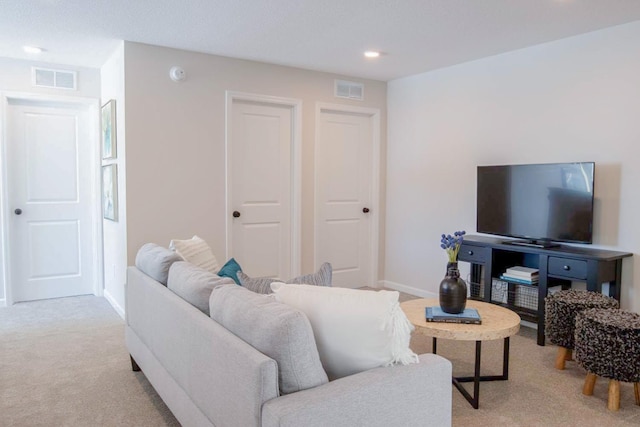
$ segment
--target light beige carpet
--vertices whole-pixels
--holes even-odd
[[[84,296],[23,303],[0,309],[0,426],[178,426],[178,423],[141,373],[131,372],[129,358],[124,343],[124,323],[105,299],[92,296]]]
[[[0,308],[0,426],[177,426],[177,422],[140,372],[132,373],[123,337],[123,321],[102,297],[85,296],[17,304],[7,308]],[[621,411],[613,413],[606,410],[607,383],[603,380],[596,383],[594,396],[587,397],[580,394],[585,373],[572,361],[564,372],[553,369],[556,347],[540,347],[535,344],[535,331],[525,328],[511,340],[510,381],[481,383],[479,409],[475,411],[453,387],[453,426],[640,426],[640,406],[634,405],[633,388],[630,384],[621,384]],[[473,371],[474,344],[439,340],[438,353],[452,360],[455,374],[468,375]],[[502,340],[483,344],[483,373],[501,373]],[[412,340],[412,347],[419,353],[431,351],[431,340],[418,336]],[[411,297],[403,294],[403,300]]]

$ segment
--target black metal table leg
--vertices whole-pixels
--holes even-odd
[[[502,375],[483,376],[480,374],[481,370],[481,341],[476,341],[476,348],[474,372],[474,376],[470,377],[452,377],[452,384],[456,387],[469,403],[477,410],[479,406],[479,386],[481,381],[497,381],[508,380],[509,360],[509,337],[505,337],[503,345],[503,371]],[[473,397],[461,384],[467,382],[473,382],[474,384]]]
[[[504,339],[503,348],[503,380],[508,380],[509,362],[509,345],[510,341],[508,336]]]
[[[437,338],[433,336],[432,343],[433,354],[437,354]]]

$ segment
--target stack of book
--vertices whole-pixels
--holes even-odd
[[[539,270],[532,268],[520,266],[515,266],[507,269],[504,274],[500,275],[500,279],[511,282],[528,285],[537,285],[539,280]]]
[[[457,323],[468,324],[482,324],[481,318],[476,308],[465,308],[463,312],[459,314],[452,314],[444,312],[439,306],[425,307],[425,318],[427,322]]]

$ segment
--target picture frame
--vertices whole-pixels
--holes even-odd
[[[103,215],[104,219],[110,220],[116,222],[118,221],[118,195],[117,164],[102,165],[102,195]]]
[[[101,107],[101,125],[102,159],[115,159],[117,156],[116,123],[116,100],[110,100]]]

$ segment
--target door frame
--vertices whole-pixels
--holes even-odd
[[[372,287],[377,287],[379,278],[378,270],[379,264],[380,186],[380,163],[381,155],[380,128],[381,114],[380,109],[322,102],[316,102],[315,120],[316,124],[314,150],[314,257],[314,270],[318,270],[320,262],[316,258],[318,253],[319,215],[320,204],[318,199],[319,189],[318,168],[321,116],[323,112],[348,113],[365,115],[371,118],[373,127],[372,132],[373,145],[372,150],[372,166],[371,199],[372,213],[370,217],[370,234],[371,238],[370,261],[370,277]]]
[[[47,104],[52,103],[86,108],[89,119],[89,153],[92,160],[89,171],[91,179],[92,194],[90,199],[92,220],[91,232],[95,247],[91,248],[94,267],[91,279],[93,283],[93,291],[96,296],[103,296],[103,261],[101,196],[100,155],[99,147],[100,133],[99,122],[100,100],[96,98],[69,96],[60,96],[8,91],[0,91],[0,156],[0,288],[4,289],[4,300],[0,298],[0,306],[9,306],[14,303],[12,286],[9,285],[11,274],[11,255],[8,251],[9,245],[9,223],[10,207],[8,203],[9,191],[8,187],[7,154],[7,125],[9,105],[12,100]]]
[[[242,101],[291,107],[292,112],[291,175],[291,187],[290,191],[291,209],[291,277],[299,276],[301,269],[301,215],[302,207],[301,198],[302,192],[301,188],[302,140],[302,101],[297,99],[248,93],[226,90],[225,95],[226,99],[225,110],[225,222],[226,258],[228,259],[232,253],[231,224],[230,217],[231,213],[232,173],[231,169],[233,152],[231,143],[232,139],[233,105],[234,101]]]

